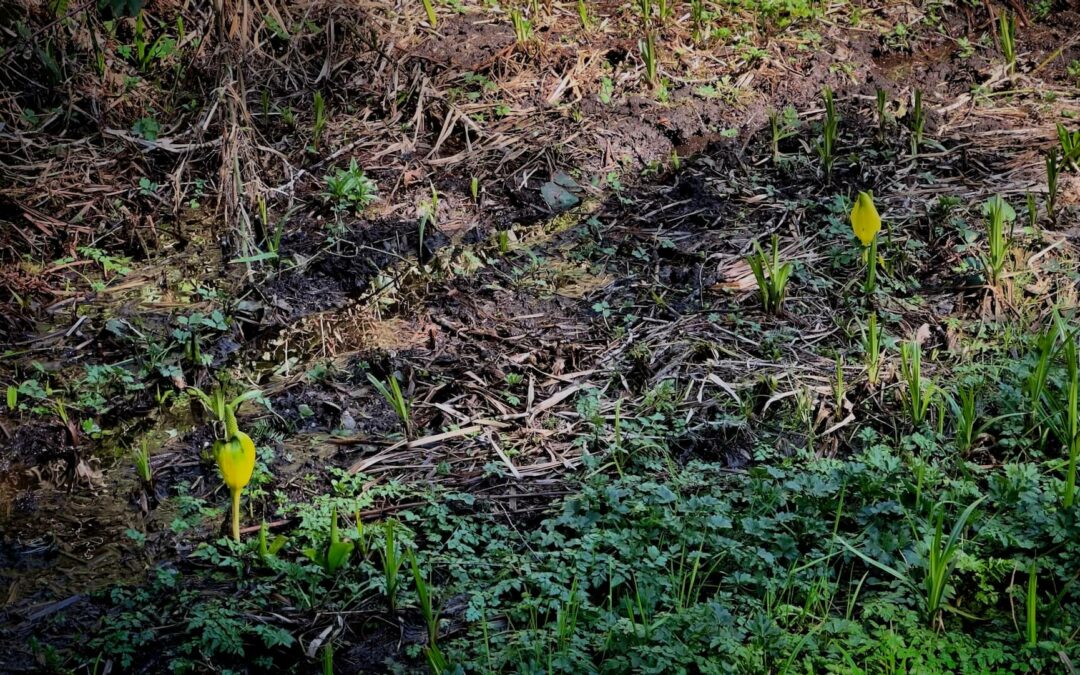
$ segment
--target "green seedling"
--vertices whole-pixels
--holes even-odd
[[[621,398],[615,401],[613,428],[613,443],[611,451],[613,462],[620,477],[624,475],[622,466],[625,458],[625,453],[622,438],[622,407],[623,399]]]
[[[437,15],[432,0],[422,0],[429,26],[433,29],[437,28]]]
[[[917,156],[919,147],[922,145],[925,123],[925,115],[923,107],[922,96],[921,90],[916,89],[913,94],[913,101],[911,111],[910,125],[911,135],[911,156]]]
[[[338,518],[336,507],[331,513],[329,537],[326,547],[320,550],[309,548],[303,550],[304,555],[321,566],[326,573],[332,575],[346,564],[354,549],[354,543],[347,539],[340,538],[338,527]]]
[[[696,42],[701,42],[710,35],[711,31],[709,26],[712,16],[708,11],[704,0],[691,0],[691,19],[693,26],[692,38]]]
[[[926,593],[926,613],[931,622],[941,623],[940,614],[945,605],[949,588],[949,578],[954,568],[956,555],[958,553],[963,533],[975,509],[986,498],[984,497],[971,503],[961,515],[954,525],[947,539],[943,539],[944,508],[940,506],[936,507],[937,514],[934,532],[929,552],[928,567],[923,586]]]
[[[879,381],[881,361],[881,339],[882,333],[876,312],[871,312],[867,320],[865,329],[862,330],[862,343],[868,383],[875,386]]]
[[[377,184],[360,169],[355,159],[351,159],[348,169],[335,169],[333,173],[324,177],[326,188],[322,195],[332,205],[335,211],[342,211],[352,208],[360,212],[377,199],[378,189]]]
[[[271,542],[269,539],[269,527],[265,521],[261,523],[259,532],[258,549],[260,560],[266,563],[275,558],[277,553],[281,550],[288,540],[284,535],[277,535]]]
[[[924,615],[931,626],[941,627],[943,622],[941,615],[943,610],[952,608],[946,603],[952,588],[949,582],[959,552],[963,534],[974,511],[986,497],[982,497],[971,503],[962,513],[946,538],[944,534],[944,506],[937,506],[931,516],[934,530],[923,538],[927,539],[928,549],[924,568],[919,574],[912,570],[904,571],[875,560],[843,540],[840,541],[847,549],[871,566],[892,576],[913,591],[919,593],[922,597]]]
[[[137,63],[140,71],[144,71],[148,62],[147,49],[148,44],[145,32],[145,24],[144,13],[141,11],[136,14],[134,30],[134,44]]]
[[[968,452],[973,445],[976,436],[977,404],[975,388],[971,386],[959,388],[955,398],[950,397],[949,402],[955,422],[955,430],[954,441],[957,451],[962,454]]]
[[[139,447],[133,450],[133,460],[137,474],[144,485],[150,485],[152,481],[152,469],[150,463],[150,455],[148,441],[144,438],[141,442]]]
[[[321,650],[322,656],[322,675],[334,675],[334,647],[332,641],[327,641]]]
[[[876,106],[878,126],[877,133],[879,142],[883,143],[885,139],[885,135],[888,111],[887,106],[888,103],[886,90],[877,87],[875,94],[876,94]]]
[[[833,393],[835,404],[835,409],[834,414],[839,418],[843,409],[847,391],[846,386],[843,368],[844,368],[844,361],[843,356],[837,356],[835,363],[835,378],[833,384]]]
[[[651,24],[652,10],[652,0],[637,0],[637,7],[640,19],[643,26],[647,27]]]
[[[752,271],[758,286],[763,307],[766,312],[777,314],[781,312],[786,295],[787,286],[794,269],[792,262],[779,263],[779,236],[774,234],[772,238],[772,250],[771,261],[766,255],[757,241],[754,242],[754,253],[746,259]]]
[[[1036,340],[1036,361],[1035,365],[1024,382],[1023,389],[1027,401],[1032,429],[1038,428],[1043,416],[1043,396],[1046,391],[1054,355],[1057,350],[1057,344],[1060,334],[1059,326],[1057,321],[1052,321]]]
[[[1062,164],[1075,172],[1078,168],[1077,163],[1080,162],[1080,128],[1076,131],[1071,132],[1062,124],[1058,123],[1056,126],[1059,142],[1062,152]]]
[[[1077,404],[1080,399],[1080,364],[1077,360],[1078,354],[1075,335],[1070,334],[1065,337],[1062,348],[1062,353],[1066,363],[1067,375],[1067,399],[1062,429],[1066,432],[1063,439],[1068,459],[1062,504],[1066,510],[1072,509],[1076,488],[1078,459],[1080,459],[1080,411]]]
[[[794,107],[786,106],[781,114],[774,109],[770,109],[769,116],[771,139],[770,145],[773,165],[779,164],[782,158],[779,147],[780,141],[797,135],[799,125],[798,114]]]
[[[470,192],[472,199],[475,203],[479,203],[480,186],[479,177],[473,176],[470,182]]]
[[[1010,75],[1014,72],[1015,68],[1016,53],[1015,48],[1015,38],[1016,20],[1012,13],[1007,11],[1000,11],[998,18],[998,33],[999,43],[1006,66],[1007,71]]]
[[[913,425],[917,427],[922,425],[927,418],[929,409],[935,390],[933,383],[922,375],[921,362],[921,345],[915,338],[910,341],[901,345],[901,366],[900,371],[901,377],[906,387],[903,397],[904,406]]]
[[[362,519],[362,514],[358,508],[355,512],[355,520],[357,536],[356,544],[359,550],[361,557],[365,560],[369,559],[370,549],[371,534],[370,529],[366,527]]]
[[[416,589],[420,612],[427,630],[428,647],[436,647],[438,638],[439,615],[434,606],[431,587],[427,579],[420,569],[415,553],[410,550],[407,555],[410,565]]]
[[[582,29],[588,30],[592,23],[585,0],[577,0],[577,12]]]
[[[1047,187],[1047,195],[1046,204],[1047,214],[1051,219],[1055,219],[1055,209],[1057,201],[1059,188],[1059,178],[1061,167],[1058,161],[1058,154],[1053,150],[1047,153],[1045,160]]]
[[[520,9],[514,8],[510,10],[510,17],[516,41],[519,46],[524,46],[532,39],[532,24],[530,20],[524,16]]]
[[[15,411],[18,405],[18,387],[14,385],[7,385],[6,402],[9,411]]]
[[[839,119],[836,111],[833,92],[828,86],[821,91],[825,110],[825,117],[822,127],[822,134],[815,148],[827,179],[831,180],[833,165],[835,158],[836,145],[838,138],[838,127]]]
[[[313,134],[312,148],[317,151],[319,149],[321,138],[327,124],[327,120],[325,106],[325,102],[321,92],[316,91],[314,95],[313,102],[314,119],[312,132]]]
[[[391,612],[396,611],[397,603],[397,593],[400,582],[400,570],[404,560],[398,548],[396,540],[396,523],[392,520],[386,520],[384,528],[384,545],[381,558],[385,592],[387,597],[388,606]]]
[[[1038,209],[1035,197],[1033,193],[1029,191],[1026,194],[1026,207],[1028,226],[1029,229],[1033,234],[1037,232],[1038,213]]]
[[[429,225],[433,228],[436,226],[436,222],[438,210],[438,193],[432,183],[430,200],[420,210],[420,217],[418,220],[418,260],[422,260],[424,256],[424,244],[426,232]]]
[[[403,393],[396,377],[391,374],[384,383],[369,373],[368,378],[371,383],[382,396],[390,405],[401,422],[407,438],[410,436],[411,430],[410,405]]]
[[[639,49],[645,66],[646,78],[649,85],[655,87],[658,83],[658,54],[653,31],[647,30],[644,39],[639,41]]]
[[[1015,221],[1016,214],[1012,207],[997,194],[986,202],[983,207],[983,214],[987,219],[987,237],[988,251],[984,259],[987,278],[991,285],[998,286],[1006,263],[1009,248],[1005,230],[1005,223]]]
[[[670,16],[674,2],[674,0],[657,0],[658,17],[662,25]]]

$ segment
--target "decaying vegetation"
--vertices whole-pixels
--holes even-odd
[[[1080,528],[1076,500],[1080,436],[1076,242],[1080,195],[1080,16],[1070,2],[810,2],[803,0],[333,3],[279,0],[22,2],[0,6],[0,380],[7,394],[0,420],[0,670],[7,672],[1070,672],[1080,653]]]

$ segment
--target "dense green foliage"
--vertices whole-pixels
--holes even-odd
[[[685,435],[667,389],[645,396],[648,406],[618,419],[618,432],[595,412],[594,396],[583,394],[577,408],[596,433],[583,438],[589,471],[562,504],[539,521],[518,522],[471,495],[442,492],[415,493],[396,483],[365,489],[365,476],[340,473],[329,494],[282,508],[298,520],[288,542],[277,554],[259,553],[259,542],[202,544],[191,558],[200,566],[186,571],[236,597],[229,605],[188,590],[179,570],[161,567],[146,588],[112,591],[107,597],[116,607],[88,643],[91,652],[129,666],[147,644],[165,647],[173,670],[198,670],[197,664],[242,665],[241,655],[275,654],[279,665],[295,658],[293,627],[244,619],[282,610],[381,613],[395,606],[405,622],[420,623],[426,605],[439,612],[437,658],[451,672],[980,672],[1046,672],[1079,655],[1073,635],[1080,625],[1075,579],[1080,571],[1080,532],[1074,510],[1062,508],[1063,456],[1053,434],[1043,434],[1033,416],[1003,414],[1024,406],[1025,391],[1038,384],[1045,398],[1064,396],[1070,369],[1053,354],[1041,359],[1048,338],[1036,336],[1030,358],[983,371],[995,378],[958,373],[971,386],[957,410],[975,410],[983,444],[994,439],[1002,461],[981,465],[959,451],[951,434],[968,426],[963,415],[893,437],[865,426],[855,434],[850,459],[821,459],[810,447],[784,458],[760,440],[760,464],[744,471],[692,459],[681,463],[667,449]],[[333,513],[352,514],[381,499],[417,499],[424,502],[383,525],[341,526],[341,535],[356,543],[352,558],[333,571],[300,553],[329,546]],[[406,672],[424,668],[425,639],[417,637],[406,651],[416,659],[393,667]],[[195,520],[219,514],[190,498],[179,516]],[[411,576],[403,562],[414,554],[416,570]],[[150,622],[149,606],[169,620]],[[418,599],[415,578],[427,578]]]

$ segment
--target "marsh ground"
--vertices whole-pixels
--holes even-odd
[[[195,3],[151,2],[134,19],[125,3],[15,3],[1,8],[0,185],[0,381],[11,386],[0,420],[0,615],[5,672],[401,671],[476,672],[1067,672],[1077,656],[1078,528],[1068,486],[1070,447],[1080,449],[1069,403],[1076,289],[1078,173],[1058,132],[1080,128],[1080,15],[1067,3],[741,2],[657,4],[555,4],[435,3],[433,27],[422,4],[230,2],[219,13]],[[208,450],[219,430],[192,392],[218,383],[231,395],[260,391],[239,408],[240,425],[257,441],[259,462],[243,503],[244,543],[227,538],[228,499]],[[782,313],[764,313],[747,256],[774,234],[793,271]],[[878,289],[864,292],[865,263],[847,221],[854,195],[870,189],[883,218]],[[997,194],[1011,204],[1000,279],[991,279],[984,203]],[[356,548],[340,570],[323,565],[332,513]],[[839,135],[828,163],[821,156],[824,87],[835,93]],[[999,15],[1016,17],[1015,66],[1008,67],[1001,48]],[[374,384],[397,379],[411,410],[403,420]],[[870,316],[882,327],[880,363],[867,362]],[[1051,209],[1045,157],[1062,163]],[[147,449],[150,481],[140,477],[132,454]],[[912,344],[920,345],[922,384],[912,381]],[[281,535],[280,551],[258,550],[262,523],[268,544]],[[935,604],[931,570],[945,569]],[[425,617],[425,587],[439,618]]]

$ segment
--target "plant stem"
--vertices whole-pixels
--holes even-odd
[[[877,248],[878,239],[876,234],[869,247],[868,254],[868,260],[867,277],[864,289],[866,293],[873,293],[876,286]]]
[[[240,541],[240,500],[242,490],[238,488],[231,490],[232,504],[232,531],[234,540],[238,542]]]

